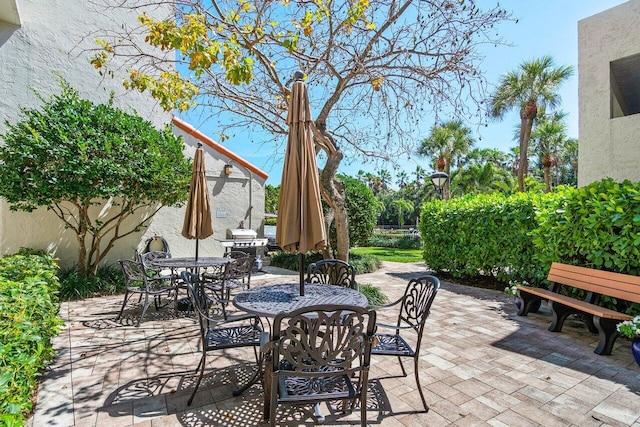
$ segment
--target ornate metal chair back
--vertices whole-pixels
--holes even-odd
[[[306,283],[318,283],[342,286],[357,290],[359,289],[358,285],[355,279],[355,270],[353,266],[341,260],[333,259],[327,259],[310,264],[307,269]]]

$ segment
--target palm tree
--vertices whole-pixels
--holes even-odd
[[[434,125],[431,130],[430,136],[422,141],[421,146],[418,150],[418,154],[430,157],[435,160],[435,169],[439,171],[443,171],[451,177],[451,167],[452,163],[457,163],[466,154],[467,154],[475,142],[468,127],[464,126],[461,120],[452,120],[438,125]],[[443,189],[443,198],[447,200],[450,199],[450,180],[448,180]]]
[[[400,198],[392,202],[392,206],[398,214],[398,223],[402,228],[404,225],[404,217],[405,213],[414,211],[414,204],[409,200],[404,199]]]
[[[400,189],[402,189],[406,186],[408,182],[409,176],[406,171],[400,171],[396,176],[396,182],[398,185]]]
[[[577,185],[578,169],[578,140],[574,138],[567,138],[563,143],[563,148],[559,156],[558,167],[564,165],[566,169],[562,169],[560,170],[566,173],[557,173],[562,177],[560,183],[564,184]]]
[[[505,193],[509,193],[513,187],[514,183],[513,177],[509,171],[498,166],[492,162],[475,163],[466,168],[456,171],[452,180],[452,193],[462,196],[468,194],[485,194],[497,192]]]
[[[392,181],[392,176],[389,171],[385,169],[381,169],[377,171],[376,179],[377,178],[378,179],[379,187],[379,192],[385,194],[389,191],[390,185]]]
[[[521,192],[525,190],[524,179],[527,174],[528,162],[527,158],[529,141],[534,120],[537,116],[539,107],[554,107],[561,101],[557,90],[560,85],[573,74],[574,68],[570,66],[564,66],[554,67],[554,62],[551,56],[544,56],[538,59],[521,63],[519,69],[508,73],[501,78],[498,88],[490,100],[491,115],[496,118],[502,118],[506,112],[514,108],[519,108],[520,117],[519,148],[518,187]]]
[[[563,112],[555,112],[549,115],[543,113],[540,118],[536,120],[536,124],[531,133],[531,138],[534,143],[531,148],[535,150],[540,160],[544,175],[545,191],[547,193],[551,192],[551,173],[550,175],[551,166],[556,165],[558,161],[557,154],[563,143],[566,138],[566,125],[563,121],[567,114]]]

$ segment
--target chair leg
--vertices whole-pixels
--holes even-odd
[[[193,401],[202,379],[204,373],[204,369],[206,364],[206,351],[204,351],[202,357],[198,366],[199,369],[200,367],[200,373],[194,389],[187,403],[188,407],[189,406],[191,405]]]
[[[429,407],[426,402],[422,388],[420,382],[418,365],[419,363],[419,359],[417,353],[415,358],[414,356],[414,372],[417,386],[423,405],[425,409],[425,412],[429,412]]]
[[[368,383],[366,383],[362,386],[361,395],[360,405],[361,423],[361,427],[366,427],[367,423],[367,416],[366,412],[367,408],[367,394],[368,390],[367,389]]]
[[[136,326],[138,327],[143,320],[145,314],[150,304],[148,294],[145,294],[145,300],[143,309],[140,317]]]
[[[257,383],[262,376],[262,364],[263,360],[262,356],[258,356],[258,352],[254,346],[254,352],[256,357],[257,369],[256,371],[245,385],[237,389],[232,392],[233,396],[237,396],[241,395],[250,387]]]
[[[398,360],[401,367],[402,372],[404,377],[408,376],[407,375],[406,371],[403,364],[402,359],[399,355],[398,358]]]
[[[129,295],[129,291],[130,290],[126,289],[122,306],[120,311],[115,320],[117,321],[118,320],[122,317],[123,311],[125,307],[128,300],[128,298],[132,295]]]

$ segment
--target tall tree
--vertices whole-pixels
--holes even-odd
[[[401,190],[403,188],[407,185],[409,178],[409,174],[405,171],[401,171],[397,173],[396,178],[396,182]]]
[[[561,149],[566,138],[566,125],[563,121],[567,114],[563,112],[555,112],[551,114],[543,114],[537,121],[531,132],[531,139],[534,143],[530,146],[536,153],[540,160],[540,163],[543,169],[545,188],[546,193],[551,192],[551,167],[558,164],[558,153]]]
[[[560,85],[572,75],[574,70],[572,66],[555,66],[553,60],[549,55],[538,59],[521,63],[518,69],[508,73],[502,77],[497,89],[490,99],[491,115],[496,118],[502,118],[511,108],[518,108],[520,116],[519,143],[519,157],[517,174],[519,191],[525,191],[525,179],[528,169],[528,149],[533,123],[538,114],[538,108],[543,107],[553,108],[560,103],[560,97],[557,91]]]
[[[398,214],[398,223],[401,227],[404,226],[405,220],[405,214],[413,211],[414,207],[413,203],[409,200],[401,198],[393,201],[392,206]]]
[[[140,19],[148,42],[162,49],[178,51],[173,62],[165,56],[140,56],[136,48],[138,29],[105,35],[93,64],[100,69],[108,65],[108,58],[113,55],[131,59],[124,66],[132,70],[127,85],[139,90],[147,89],[167,107],[188,108],[195,95],[212,117],[220,118],[219,129],[226,135],[234,129],[256,128],[277,135],[286,135],[286,107],[289,91],[287,83],[297,68],[304,71],[317,127],[321,132],[315,141],[327,157],[320,178],[323,198],[334,213],[339,238],[337,252],[338,258],[347,259],[349,247],[344,187],[335,175],[345,155],[396,160],[415,151],[415,136],[411,132],[426,115],[447,104],[457,114],[474,113],[478,108],[467,101],[479,99],[485,88],[484,74],[478,71],[481,58],[476,48],[487,42],[500,42],[494,27],[510,15],[498,7],[481,10],[473,0],[438,1],[396,0],[314,1],[296,0],[277,2],[270,0],[237,1],[199,0],[176,0],[176,19],[159,22],[144,16]],[[192,74],[175,74],[175,66]]]
[[[429,136],[421,142],[421,146],[418,150],[419,154],[430,157],[434,160],[436,170],[444,172],[451,176],[452,164],[461,160],[463,156],[467,154],[475,142],[471,134],[471,130],[463,124],[461,120],[452,120],[438,125],[433,126]],[[448,180],[443,189],[443,196],[446,200],[450,199],[450,180]]]

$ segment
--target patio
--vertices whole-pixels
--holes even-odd
[[[618,339],[611,356],[598,356],[593,351],[597,343],[597,336],[589,334],[580,322],[569,321],[561,334],[546,331],[551,321],[548,313],[518,317],[512,299],[502,292],[473,288],[443,281],[427,322],[421,362],[421,379],[431,411],[423,413],[410,362],[408,377],[402,377],[396,358],[373,357],[368,406],[368,425],[409,426],[423,425],[564,426],[640,425],[640,369],[632,358],[627,339]],[[241,426],[262,425],[262,387],[254,384],[243,396],[233,397],[231,391],[252,373],[253,352],[247,349],[211,354],[202,384],[191,408],[186,405],[196,377],[193,372],[199,360],[198,331],[193,318],[175,315],[173,309],[149,310],[140,328],[133,327],[140,308],[127,309],[121,322],[113,322],[123,301],[120,295],[62,304],[62,317],[68,323],[54,343],[60,354],[43,378],[39,392],[36,411],[30,422],[32,426]],[[409,278],[425,273],[423,264],[384,263],[383,269],[375,273],[357,276],[358,283],[379,285],[393,300],[401,295]],[[312,408],[279,408],[277,416],[280,425],[313,425]],[[266,284],[296,281],[297,273],[266,266],[266,272],[252,276],[252,287]],[[324,425],[359,425],[359,414],[344,415],[333,406],[322,408],[327,417]],[[397,312],[378,313],[387,322],[394,320]]]

